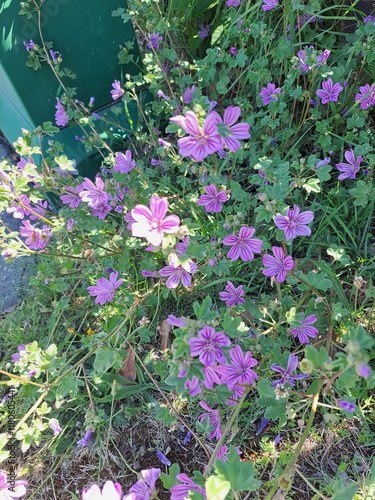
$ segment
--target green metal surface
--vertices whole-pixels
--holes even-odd
[[[139,53],[131,22],[124,24],[120,17],[112,17],[111,12],[119,7],[126,7],[126,2],[122,0],[46,0],[42,6],[41,21],[44,40],[53,42],[53,49],[61,54],[63,61],[59,68],[68,68],[78,75],[76,79],[64,78],[64,85],[77,88],[77,98],[87,104],[91,96],[95,98],[95,110],[110,106],[113,102],[110,92],[112,82],[122,74],[138,74],[139,70],[133,63],[119,66],[117,55],[121,46],[128,41],[134,41],[133,56],[139,63]],[[31,40],[41,46],[36,13],[30,21],[25,15],[19,16],[20,0],[0,0],[0,128],[8,139],[13,143],[21,134],[21,128],[33,129],[45,121],[54,121],[56,98],[62,94],[62,88],[47,64],[42,64],[42,68],[36,71],[26,65],[28,54],[22,42]],[[66,127],[54,139],[66,144],[68,150],[76,151],[80,150],[77,163],[89,155],[79,146],[74,138],[79,131]],[[137,122],[137,111],[135,106],[131,106],[132,121]]]

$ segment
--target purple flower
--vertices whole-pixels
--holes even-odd
[[[120,81],[116,80],[114,80],[114,81],[112,84],[113,90],[111,90],[111,95],[113,100],[115,100],[119,99],[124,95],[124,91],[121,86]]]
[[[111,481],[107,481],[104,485],[102,492],[97,484],[92,485],[91,487],[82,491],[82,500],[122,500],[122,489],[120,484],[116,482],[114,483]]]
[[[263,241],[259,239],[252,238],[255,232],[255,228],[243,226],[239,232],[239,236],[231,235],[224,237],[223,244],[227,246],[232,246],[228,253],[227,257],[234,261],[240,259],[246,262],[252,260],[254,257],[254,252],[260,254]]]
[[[268,105],[271,101],[277,101],[278,99],[277,94],[281,94],[281,88],[276,86],[274,83],[267,83],[267,86],[262,88],[260,93],[259,94],[259,95],[262,99],[262,101],[264,105]]]
[[[227,347],[231,345],[230,339],[222,332],[216,332],[214,328],[206,325],[203,329],[198,332],[198,336],[190,339],[189,344],[191,356],[198,356],[201,363],[206,366],[213,365],[216,361],[225,363],[226,359],[222,350],[222,347]]]
[[[34,49],[35,45],[35,44],[31,38],[29,42],[23,41],[23,43],[27,51],[29,52],[29,51]]]
[[[26,349],[26,345],[24,344],[22,344],[18,346],[18,353],[13,354],[11,358],[12,363],[13,362],[16,362],[20,360],[22,354],[25,350]]]
[[[287,209],[286,216],[278,215],[274,218],[276,227],[284,231],[285,232],[286,242],[298,236],[309,236],[311,233],[311,229],[305,225],[309,223],[314,219],[314,213],[310,211],[307,211],[300,213],[300,209],[298,206],[294,205],[293,209]]]
[[[179,257],[186,254],[188,252],[188,248],[190,243],[189,238],[190,237],[186,236],[180,242],[176,244],[176,250],[179,252],[177,253],[178,257]]]
[[[18,219],[22,219],[26,216],[30,214],[29,213],[28,207],[30,203],[30,201],[27,195],[23,194],[21,194],[18,199],[12,201],[8,208],[6,210],[7,213],[12,214],[14,218]]]
[[[179,152],[180,156],[187,156],[197,161],[201,161],[209,155],[214,153],[221,149],[221,141],[218,135],[217,126],[218,121],[222,121],[220,117],[216,112],[210,112],[207,116],[201,128],[197,115],[192,111],[188,111],[185,117],[180,115],[171,118],[170,121],[177,124],[183,128],[189,135],[178,140]]]
[[[286,280],[286,272],[292,269],[294,264],[292,257],[290,256],[285,257],[283,248],[274,246],[272,249],[274,256],[266,255],[263,256],[263,265],[269,268],[262,271],[264,275],[269,277],[276,276],[276,280],[281,283]]]
[[[77,208],[81,202],[81,197],[78,195],[83,191],[84,187],[80,184],[74,187],[72,186],[64,186],[63,189],[68,193],[61,196],[60,197],[61,201],[65,204],[68,204],[70,208]]]
[[[169,315],[167,319],[167,323],[172,326],[180,327],[184,327],[186,326],[186,322],[185,318],[177,318],[177,317],[173,315]]]
[[[200,25],[200,31],[198,31],[197,36],[202,40],[208,37],[210,32],[210,27],[209,25],[205,26],[204,25]]]
[[[142,470],[141,473],[143,479],[138,480],[130,489],[128,494],[123,497],[123,500],[149,500],[155,492],[155,484],[158,479],[161,472],[160,468],[152,468],[150,469]]]
[[[204,190],[206,194],[201,195],[198,200],[198,206],[205,206],[206,212],[222,212],[222,203],[225,203],[227,200],[227,194],[225,190],[219,191],[219,192],[214,184],[210,184],[209,186],[205,186]]]
[[[171,100],[170,99],[162,90],[158,90],[157,92],[157,96],[158,98],[162,98],[167,101]]]
[[[61,433],[62,429],[57,419],[53,418],[51,419],[50,419],[48,424],[52,431],[53,431],[54,435],[55,436]]]
[[[356,366],[356,373],[360,376],[366,379],[370,377],[371,375],[371,369],[368,364],[364,363],[362,363]]]
[[[356,158],[352,149],[344,152],[344,156],[348,163],[342,163],[336,164],[337,169],[343,173],[338,176],[338,180],[342,180],[347,178],[351,179],[355,179],[360,166],[360,164],[363,158],[360,155]]]
[[[367,16],[363,19],[363,21],[364,23],[371,22],[375,23],[375,17],[371,15]]]
[[[130,150],[126,150],[125,154],[123,153],[116,153],[115,158],[115,163],[113,169],[115,172],[119,172],[125,174],[129,173],[136,166],[134,160],[132,160],[132,154]]]
[[[34,228],[29,221],[22,221],[22,225],[19,232],[21,236],[26,237],[25,244],[31,249],[36,250],[40,250],[44,249],[49,242],[52,236],[52,231],[48,225],[43,225],[42,229]]]
[[[66,112],[58,97],[56,98],[57,102],[57,103],[55,107],[57,110],[55,114],[55,121],[57,125],[62,127],[66,126],[69,120]]]
[[[213,428],[209,435],[210,439],[214,438],[218,439],[222,436],[222,432],[220,426],[220,417],[218,411],[209,407],[204,401],[200,401],[199,405],[207,411],[198,416],[198,421],[200,422],[206,417],[208,417],[210,424]]]
[[[189,392],[190,396],[195,396],[201,393],[203,391],[202,390],[199,384],[200,381],[199,380],[196,376],[192,376],[194,377],[190,380],[187,379],[184,384],[184,390],[189,389]]]
[[[109,212],[110,212],[112,208],[111,205],[110,205],[106,203],[99,203],[99,204],[95,206],[96,207],[92,209],[92,215],[97,217],[101,219],[102,220],[104,220]]]
[[[261,434],[266,427],[267,427],[270,422],[268,419],[263,417],[261,420],[260,424],[257,430],[255,435],[257,436]]]
[[[206,495],[205,491],[202,487],[198,485],[184,473],[180,473],[175,477],[182,483],[174,485],[170,488],[171,494],[170,500],[184,500],[189,497],[189,491],[195,491],[201,494],[206,499]]]
[[[356,94],[355,98],[355,102],[360,102],[360,106],[362,109],[366,109],[371,106],[375,104],[375,84],[371,85],[367,84],[365,85],[360,87],[360,91]]]
[[[278,5],[278,0],[263,0],[262,9],[264,11],[269,11],[277,7]]]
[[[26,494],[26,487],[28,484],[28,482],[24,480],[20,480],[14,481],[14,478],[12,476],[12,480],[8,481],[7,475],[4,471],[0,470],[0,498],[3,500],[12,500],[15,498],[20,498]]]
[[[245,387],[242,385],[253,385],[258,376],[251,368],[258,364],[257,360],[254,358],[249,350],[244,354],[240,346],[238,345],[229,352],[229,355],[231,359],[231,364],[226,367],[226,374],[222,381],[222,382],[227,384],[229,390],[233,390],[236,388],[239,395],[243,394]]]
[[[204,378],[203,383],[207,389],[212,389],[214,384],[220,385],[222,383],[222,379],[226,373],[226,365],[218,365],[214,364],[216,365],[211,365],[203,367],[202,371],[203,371]]]
[[[321,66],[321,65],[326,63],[330,54],[330,50],[324,50],[324,51],[320,53],[317,57],[317,66]],[[344,81],[343,85],[346,86]],[[340,92],[342,90],[341,88]]]
[[[40,220],[41,217],[37,216],[39,215],[43,217],[45,217],[46,213],[46,209],[48,208],[48,202],[46,201],[38,200],[35,206],[30,208],[32,209],[34,213],[33,214],[30,210],[30,214],[29,216],[30,220]]]
[[[100,177],[96,177],[95,184],[88,178],[84,178],[84,182],[82,184],[83,191],[80,191],[79,195],[82,201],[88,202],[88,206],[91,208],[96,208],[98,205],[105,204],[109,201],[110,195],[104,191],[104,183]]]
[[[189,443],[191,439],[192,434],[190,433],[192,432],[188,431],[183,441],[182,442],[183,445],[185,445]]]
[[[157,272],[154,271],[142,270],[141,273],[143,277],[155,277],[157,276]]]
[[[296,370],[298,366],[299,361],[297,356],[293,354],[290,354],[288,359],[287,368],[285,369],[273,363],[270,368],[275,371],[282,374],[282,378],[278,380],[272,381],[272,386],[275,387],[279,385],[285,385],[287,382],[292,387],[295,385],[294,380],[300,380],[308,376],[307,374],[293,375],[292,376],[292,372]]]
[[[171,464],[170,460],[159,450],[157,450],[156,453],[158,459],[165,465],[170,466]]]
[[[239,304],[244,304],[245,300],[242,298],[244,294],[242,285],[239,285],[238,288],[235,288],[232,282],[228,281],[225,288],[226,291],[222,292],[219,292],[220,300],[225,301],[227,307],[233,307]]]
[[[56,51],[50,50],[49,52],[51,56],[53,63],[57,63],[59,62],[59,58],[61,58],[61,54],[60,53]]]
[[[303,319],[299,326],[291,328],[291,332],[294,338],[298,337],[300,343],[309,343],[309,337],[314,338],[320,333],[316,328],[312,326],[317,320],[316,315],[310,315]]]
[[[322,104],[326,104],[329,102],[338,102],[339,95],[343,88],[338,82],[334,84],[331,78],[327,80],[322,82],[322,89],[317,90],[316,93],[321,99]]]
[[[112,302],[116,289],[123,283],[123,279],[117,280],[118,272],[111,272],[109,280],[103,277],[97,280],[96,285],[87,287],[88,293],[92,296],[96,296],[95,303],[103,305],[106,302]]]
[[[229,106],[224,112],[224,116],[223,120],[218,113],[214,112],[210,114],[215,116],[216,120],[217,131],[220,137],[222,145],[219,149],[220,151],[225,145],[230,151],[235,152],[240,148],[241,144],[238,139],[247,139],[251,137],[249,132],[250,126],[248,123],[244,122],[236,124],[234,123],[238,120],[241,113],[241,108],[238,106]]]
[[[314,168],[317,169],[321,167],[330,163],[331,159],[330,157],[327,157],[317,163]]]
[[[218,451],[216,455],[216,459],[221,459],[219,460],[227,461],[227,456],[229,449],[228,451],[228,446],[224,445],[218,450]],[[238,446],[235,448],[238,454],[239,455],[243,454],[242,453],[241,449]]]
[[[355,411],[357,407],[354,403],[347,401],[343,399],[338,399],[337,402],[337,406],[341,409],[348,412],[353,412]]]
[[[74,227],[74,220],[73,218],[69,218],[67,222],[67,230],[68,232],[72,232]]]
[[[168,207],[168,202],[167,198],[160,198],[155,195],[150,198],[150,208],[143,205],[138,205],[131,211],[131,215],[135,222],[131,224],[132,237],[144,237],[152,245],[156,247],[160,246],[164,237],[164,233],[173,234],[178,231],[180,223],[179,217],[175,215],[171,215],[165,218]]]
[[[237,49],[234,47],[230,47],[229,52],[231,55],[235,56],[237,53]]]
[[[195,93],[196,87],[194,84],[192,87],[188,87],[182,95],[182,98],[185,103],[186,104],[187,104],[191,103],[193,96],[194,91]]]
[[[93,430],[90,426],[86,431],[84,437],[81,439],[77,441],[77,446],[82,448],[87,446],[92,436]]]
[[[189,261],[183,265],[170,265],[166,266],[159,271],[160,277],[168,277],[166,284],[167,288],[172,289],[177,288],[180,282],[185,287],[191,287],[191,278],[190,274],[194,274],[197,270],[197,265],[194,261]]]
[[[238,7],[240,5],[241,1],[242,0],[227,0],[226,3],[227,6],[230,7],[228,6]]]
[[[147,47],[151,49],[153,48],[155,49],[159,49],[160,45],[160,43],[163,39],[160,35],[159,33],[153,33],[149,35],[149,42],[147,43]]]

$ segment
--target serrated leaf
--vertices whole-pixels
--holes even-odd
[[[227,457],[227,461],[220,460],[216,460],[215,465],[215,472],[220,476],[222,480],[229,482],[232,489],[238,491],[256,491],[261,485],[261,481],[260,481],[254,477],[256,471],[254,465],[249,461],[241,462],[241,461],[237,452],[234,446],[231,446]]]
[[[225,480],[220,477],[216,476],[210,476],[207,480],[205,486],[207,500],[225,500],[225,499],[231,488],[230,482]]]
[[[53,125],[52,122],[48,121],[43,123],[42,128],[43,133],[47,135],[52,136],[57,133],[59,132],[59,128]]]
[[[332,307],[332,319],[336,321],[340,321],[342,318],[343,317],[348,315],[349,313],[348,309],[344,308],[343,307],[341,302],[337,303],[334,303]]]
[[[357,491],[358,486],[354,483],[351,484],[347,486],[345,486],[338,492],[334,494],[331,498],[331,500],[352,500],[354,497]]]
[[[223,323],[223,330],[229,337],[233,338],[237,338],[242,337],[248,334],[249,329],[241,319],[240,317],[232,317],[229,312],[226,312]]]
[[[321,290],[326,291],[332,287],[332,281],[326,277],[326,273],[318,273],[311,271],[306,275],[297,270],[296,275],[301,277],[304,281],[317,290]],[[307,290],[311,290],[311,288],[304,283],[300,283],[298,286],[299,289],[304,291]]]
[[[193,303],[193,307],[197,320],[210,321],[212,321],[216,316],[217,315],[215,311],[211,311],[212,301],[209,295],[203,301],[201,305],[197,302]]]
[[[303,188],[310,194],[311,192],[318,193],[322,190],[321,189],[319,185],[320,184],[320,180],[316,178],[312,178],[314,179],[309,179],[304,185],[303,183]]]
[[[349,193],[355,198],[354,201],[354,205],[359,206],[363,206],[367,205],[369,198],[369,196],[372,190],[372,183],[365,183],[364,181],[360,180],[357,183],[356,187],[349,190]]]
[[[180,468],[178,464],[177,463],[173,463],[171,467],[169,467],[169,471],[168,469],[169,474],[162,473],[160,474],[160,478],[163,484],[166,489],[170,490],[171,487],[177,484],[178,484],[178,479],[177,481],[176,477],[180,472]]]
[[[75,161],[71,160],[69,160],[65,154],[55,157],[55,161],[59,166],[62,171],[67,172],[76,172],[75,165]]]

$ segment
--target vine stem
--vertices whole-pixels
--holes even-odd
[[[320,379],[317,390],[315,394],[312,402],[311,411],[308,421],[298,443],[291,459],[284,471],[278,478],[269,492],[265,500],[272,500],[278,488],[281,487],[285,492],[289,491],[291,484],[291,479],[296,469],[295,465],[298,459],[303,447],[304,443],[311,433],[311,429],[315,416],[318,404],[320,392],[325,381]]]

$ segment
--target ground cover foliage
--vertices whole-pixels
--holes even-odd
[[[138,99],[140,89],[148,87],[155,99],[140,109],[140,123],[132,122],[131,135],[119,133],[116,112],[101,118],[74,91],[74,68],[65,68],[63,49],[44,39],[25,41],[29,65],[36,70],[47,63],[65,89],[56,105],[56,125],[48,121],[33,131],[25,131],[15,145],[19,163],[1,162],[0,207],[23,221],[19,234],[2,227],[2,255],[10,261],[30,253],[38,254],[38,272],[30,282],[31,295],[21,309],[2,318],[3,341],[1,422],[0,459],[6,472],[10,437],[6,430],[10,390],[17,400],[16,439],[22,452],[19,469],[18,495],[29,498],[194,499],[260,499],[371,498],[375,495],[374,426],[374,193],[375,18],[360,9],[362,2],[230,1],[199,2],[135,0],[111,13],[125,23],[132,21],[142,53],[138,78],[122,74],[121,65],[133,59],[131,43],[120,48],[118,78],[108,90],[126,113],[131,99]],[[102,154],[102,166],[96,176],[82,177],[55,137],[59,126],[78,124],[77,141]],[[39,17],[40,1],[23,1],[21,15]],[[5,498],[13,498],[3,472],[0,488]],[[41,152],[41,137],[48,135],[49,148]]]

